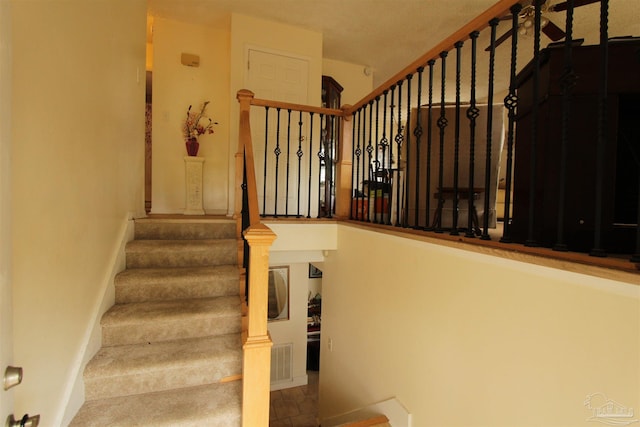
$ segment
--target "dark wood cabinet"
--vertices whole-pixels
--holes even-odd
[[[320,199],[320,211],[319,216],[326,217],[333,213],[335,197],[334,191],[335,169],[337,159],[339,135],[339,119],[329,116],[325,116],[322,131],[322,142],[324,155],[321,166],[324,168],[324,174],[321,178],[321,185],[323,188]],[[341,105],[341,94],[343,87],[335,80],[329,76],[322,76],[322,108],[340,109]]]
[[[609,41],[608,96],[607,103],[608,141],[603,159],[598,159],[598,96],[600,85],[600,46],[576,46],[571,50],[577,79],[571,99],[567,149],[565,214],[564,219],[565,242],[572,251],[588,251],[593,248],[596,204],[596,177],[597,161],[603,160],[604,170],[602,224],[602,246],[609,252],[633,252],[638,211],[638,157],[640,153],[640,38]],[[535,184],[531,185],[533,82],[533,64],[528,64],[518,75],[518,108],[514,174],[512,236],[514,241],[524,243],[529,235],[530,211],[534,213],[533,238],[539,245],[552,246],[557,241],[562,125],[562,99],[561,77],[564,71],[564,58],[563,45],[542,50],[539,80],[537,138],[535,149]],[[533,188],[533,202],[531,206],[531,192]]]

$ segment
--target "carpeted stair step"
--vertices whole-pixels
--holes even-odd
[[[115,427],[191,427],[196,426],[219,427],[230,427],[241,426],[241,381],[235,381],[226,383],[221,383],[132,396],[126,396],[109,399],[89,401],[85,403],[72,422],[69,427],[100,427],[104,426]]]
[[[118,304],[109,309],[101,319],[102,331],[102,345],[107,346],[133,344],[199,337],[210,335],[220,335],[241,332],[241,311],[240,296],[226,296],[224,297],[188,299],[181,300],[145,302],[125,304]]]
[[[135,240],[154,240],[158,239],[173,240],[177,240],[184,239],[188,240],[205,239],[236,239],[236,223],[232,220],[188,220],[190,221],[168,219],[164,220],[152,219],[137,219],[135,225]]]
[[[237,263],[237,242],[233,239],[215,239],[213,240],[135,240],[128,243],[126,247],[126,268],[184,267],[227,265]]]
[[[161,391],[177,388],[190,387],[219,382],[226,379],[238,379],[242,371],[241,334],[224,335],[162,342],[157,343],[103,347],[88,364],[84,372],[85,396],[87,400],[103,399],[124,395],[130,395]]]
[[[240,272],[238,267],[234,265],[224,265],[211,267],[163,268],[149,268],[127,269],[115,276],[116,304],[150,301],[158,301],[175,299],[204,298],[235,295],[239,295],[239,282]]]

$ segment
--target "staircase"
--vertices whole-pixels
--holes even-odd
[[[242,369],[240,273],[237,263],[238,246],[235,237],[236,223],[228,220],[177,220],[143,219],[135,223],[135,238],[126,248],[126,269],[115,278],[116,304],[102,317],[102,347],[85,368],[84,377],[86,401],[69,426],[155,426],[241,426],[241,377]]]

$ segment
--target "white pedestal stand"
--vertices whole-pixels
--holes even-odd
[[[184,215],[204,215],[205,213],[203,206],[203,164],[205,160],[203,157],[189,156],[184,157],[185,165],[186,202],[186,206],[184,211]]]

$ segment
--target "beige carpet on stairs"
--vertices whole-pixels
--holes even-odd
[[[242,367],[240,286],[235,235],[235,222],[226,220],[140,219],[135,223],[135,240],[126,245],[126,269],[115,278],[116,303],[102,318],[102,347],[85,368],[84,377],[86,401],[71,423],[72,427],[115,426],[173,426],[241,426],[241,371]]]

